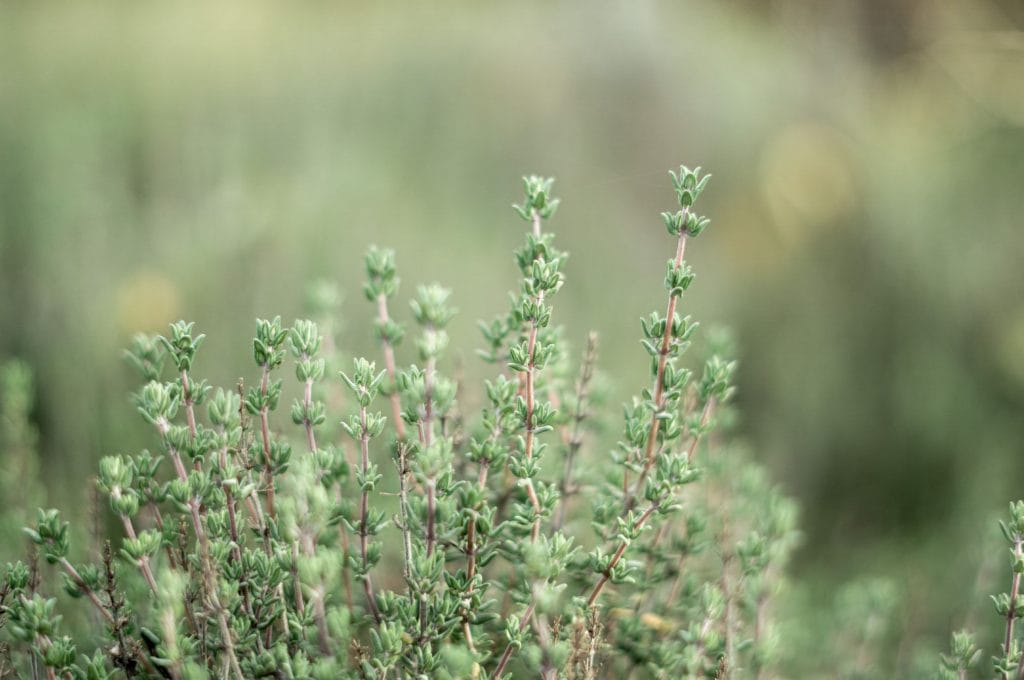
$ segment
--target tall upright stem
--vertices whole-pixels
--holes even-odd
[[[524,454],[527,460],[532,460],[534,445],[534,419],[536,368],[536,347],[539,328],[537,319],[532,319],[527,349],[528,358],[526,376],[526,417],[525,422],[526,432],[524,450]],[[536,542],[539,537],[541,526],[541,506],[532,479],[526,478],[526,490],[534,512],[535,517],[531,532],[531,543]],[[541,217],[535,209],[532,214],[532,222],[534,237],[541,237]],[[544,302],[544,291],[539,291],[536,297],[538,307]]]
[[[527,460],[532,460],[534,445],[534,422],[536,369],[535,358],[538,329],[538,321],[534,320],[531,325],[531,329],[528,341],[528,360],[526,376],[526,432],[524,454]],[[531,532],[531,542],[535,542],[539,538],[541,518],[541,506],[533,484],[532,479],[526,479],[526,485],[527,491],[535,516]],[[537,297],[538,304],[543,301],[543,292],[540,292]]]
[[[361,556],[364,574],[362,578],[368,607],[375,620],[379,623],[381,619],[381,615],[376,603],[373,587],[369,572],[368,553],[368,501],[369,491],[364,488],[361,495],[360,508],[360,519],[359,530]],[[366,406],[362,406],[360,410],[361,432],[360,440],[361,462],[361,469],[364,477],[369,467],[369,437]]]
[[[312,588],[313,608],[314,619],[318,630],[318,641],[321,652],[325,654],[329,653],[330,647],[327,633],[326,614],[323,599],[323,584],[318,584]],[[310,375],[304,382],[303,396],[304,416],[303,422],[307,439],[307,444],[311,454],[315,456],[318,452],[318,448],[313,423],[309,416],[312,410],[312,403],[313,379]],[[314,557],[316,553],[316,544],[308,534],[304,533],[302,544],[303,553],[308,557]],[[306,361],[311,358],[306,354],[301,354],[300,361]],[[296,581],[296,593],[301,593],[301,584]]]
[[[408,580],[411,574],[412,548],[411,530],[409,526],[410,513],[408,503],[408,494],[407,477],[409,473],[407,451],[406,446],[402,441],[398,442],[399,490],[399,505],[402,524],[401,528],[403,539],[403,576]]]
[[[670,292],[666,312],[665,328],[658,354],[658,361],[653,390],[653,399],[655,407],[653,412],[644,454],[644,466],[639,477],[630,491],[629,484],[629,476],[628,469],[624,474],[623,489],[626,494],[624,508],[628,511],[634,507],[637,496],[643,491],[643,485],[656,461],[657,441],[661,420],[660,416],[664,406],[664,375],[671,346],[675,313],[677,305],[678,297]],[[687,238],[687,231],[681,230],[678,238],[674,263],[677,268],[683,265]],[[688,209],[684,209],[684,222]]]
[[[428,477],[425,484],[427,493],[427,514],[426,539],[426,553],[428,557],[432,555],[434,551],[436,542],[436,480],[432,477]]]
[[[429,447],[432,441],[433,435],[433,407],[434,385],[436,369],[436,358],[432,355],[427,358],[424,374],[424,410],[423,441],[425,446]],[[426,327],[425,333],[428,339],[428,344],[432,344],[436,331],[431,324]]]
[[[576,457],[583,443],[583,432],[582,425],[587,416],[586,410],[590,384],[594,374],[594,369],[597,359],[597,333],[588,333],[587,344],[576,387],[576,401],[572,419],[572,429],[566,441],[566,453],[559,500],[552,524],[553,529],[560,530],[564,523],[569,496],[573,493],[572,476]]]
[[[424,417],[421,438],[424,447],[430,447],[433,437],[433,402],[436,367],[436,358],[432,353],[427,359],[424,374]],[[436,480],[432,475],[426,479],[425,485],[427,497],[426,534],[426,556],[431,556],[434,552],[436,541]],[[425,329],[428,345],[432,345],[436,331],[432,324],[428,324]]]
[[[194,410],[194,398],[191,389],[191,385],[187,370],[182,369],[180,373],[180,378],[186,414],[190,434],[194,439],[197,434],[197,428]]]
[[[389,339],[384,335],[381,341],[385,362],[385,366],[390,384],[390,393],[389,398],[397,437],[400,441],[405,440],[407,435],[405,423],[401,415],[401,406],[400,397],[396,385],[397,373],[394,349]],[[382,327],[386,327],[390,320],[386,295],[382,292],[376,298],[378,313],[378,319]]]
[[[535,391],[536,371],[536,349],[539,331],[538,319],[534,318],[531,322],[527,346],[527,354],[525,396],[526,411],[525,424],[524,456],[528,461],[533,459],[535,434],[534,428]],[[542,508],[532,478],[524,478],[525,488],[534,513],[534,519],[531,530],[531,543],[536,543],[540,536]],[[515,646],[510,642],[506,647],[492,676],[493,679],[500,678],[512,655]],[[542,221],[541,214],[535,209],[531,210],[532,233],[535,238],[540,238],[542,231],[541,225]],[[530,602],[519,625],[520,632],[526,629],[532,619],[535,608],[535,595]],[[542,304],[544,299],[544,291],[538,291],[535,297],[538,309]]]
[[[200,551],[200,569],[208,596],[217,621],[221,636],[223,649],[232,673],[239,680],[243,678],[234,649],[231,630],[228,624],[225,611],[220,601],[217,591],[217,581],[210,558],[208,538],[203,527],[198,500],[194,497],[189,497],[188,504],[193,525]],[[187,484],[188,476],[179,452],[174,446],[167,442],[167,448],[179,478]],[[166,436],[170,427],[168,423],[162,422],[157,426],[162,436]]]
[[[276,519],[275,498],[275,486],[271,464],[271,447],[269,423],[269,408],[265,401],[269,390],[269,379],[270,369],[268,365],[264,365],[261,380],[261,385],[260,389],[264,402],[259,411],[260,419],[261,437],[265,461],[264,470],[264,483],[267,502],[267,511],[272,519]]]
[[[225,504],[227,509],[229,532],[232,540],[231,549],[232,557],[241,567],[242,563],[241,543],[238,530],[236,500],[232,489],[234,485],[225,479],[222,483],[222,490],[225,495]],[[251,597],[248,572],[243,568],[240,575],[239,590],[243,600],[243,609],[254,625],[258,623],[253,611]],[[222,470],[228,469],[228,447],[226,443],[220,449],[218,455],[220,465]],[[224,425],[220,425],[217,432],[223,437],[225,433]],[[258,634],[255,638],[258,646],[262,649],[261,641]]]
[[[466,541],[467,569],[467,577],[469,581],[467,593],[471,595],[475,589],[473,580],[477,573],[476,518],[480,506],[473,506],[467,530]],[[463,631],[467,644],[471,651],[476,651],[468,615],[463,617]],[[478,477],[478,485],[481,490],[486,490],[489,467],[489,463],[485,460],[481,465]]]

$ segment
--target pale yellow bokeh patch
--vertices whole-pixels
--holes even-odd
[[[126,335],[141,332],[165,330],[167,325],[179,317],[180,301],[177,289],[171,280],[159,272],[141,271],[121,283],[116,291],[116,306],[119,331]]]
[[[852,212],[857,197],[851,160],[846,142],[835,129],[819,123],[810,122],[794,124],[784,129],[766,145],[760,160],[759,179],[762,196],[781,236],[792,241],[801,241],[810,231],[829,226]]]
[[[781,238],[777,226],[770,215],[766,215],[763,204],[757,195],[757,187],[752,187],[747,191],[729,196],[717,213],[711,227],[726,226],[715,231],[715,238],[726,249],[729,259],[737,268],[760,276],[786,266],[791,254],[791,241]]]

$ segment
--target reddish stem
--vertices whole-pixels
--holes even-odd
[[[623,556],[629,544],[623,540],[614,554],[608,566],[603,573],[601,578],[592,590],[587,602],[588,607],[593,606],[605,586],[610,579],[613,570]],[[635,526],[638,530],[643,527],[657,509],[658,504],[653,504],[638,518]]]
[[[658,363],[654,385],[654,400],[655,407],[652,417],[644,457],[644,467],[639,478],[631,491],[626,494],[625,505],[627,511],[633,508],[637,496],[642,490],[642,485],[656,461],[656,445],[661,421],[659,416],[664,407],[664,376],[672,340],[673,324],[677,305],[678,297],[670,293],[666,313],[665,328],[658,354]],[[687,237],[685,229],[679,235],[674,263],[677,268],[683,265]],[[628,488],[628,469],[624,476],[624,490]]]
[[[78,589],[83,592],[110,624],[114,624],[114,619],[112,615],[102,603],[96,594],[84,581],[80,574],[66,558],[60,558],[60,566],[66,571]]]
[[[506,647],[494,671],[491,676],[491,680],[498,680],[502,675],[509,662],[514,651],[514,645],[510,642]],[[527,626],[532,618],[535,607],[535,601],[531,600],[519,624],[519,632],[521,633]]]

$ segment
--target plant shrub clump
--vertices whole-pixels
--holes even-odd
[[[725,338],[710,338],[697,368],[683,364],[699,325],[681,310],[695,278],[685,251],[710,223],[694,209],[710,177],[685,166],[671,173],[677,206],[661,216],[672,243],[665,271],[663,306],[640,321],[640,344],[649,356],[649,373],[623,411],[620,441],[610,453],[593,450],[594,429],[606,426],[596,369],[597,337],[590,333],[579,356],[570,350],[553,317],[566,259],[547,227],[559,205],[551,178],[525,177],[525,198],[514,209],[528,227],[514,259],[521,279],[506,310],[481,326],[484,343],[478,354],[493,366],[493,377],[478,389],[463,385],[452,366],[447,326],[455,313],[448,290],[437,284],[417,287],[410,302],[411,324],[392,314],[400,283],[393,252],[375,248],[367,254],[365,294],[373,310],[379,355],[342,362],[334,335],[336,293],[320,287],[312,315],[286,327],[279,318],[258,320],[252,347],[254,374],[245,384],[216,388],[196,374],[206,337],[189,322],[174,323],[166,336],[137,336],[126,355],[143,379],[134,404],[152,429],[154,450],[110,455],[100,461],[97,484],[119,528],[109,540],[90,543],[55,510],[42,510],[26,532],[34,549],[24,562],[7,565],[0,580],[3,668],[28,676],[83,678],[424,678],[771,677],[779,665],[772,604],[796,538],[794,505],[777,491],[745,452],[725,439],[735,367]]]

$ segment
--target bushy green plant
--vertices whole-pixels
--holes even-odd
[[[400,284],[393,252],[374,248],[367,254],[365,295],[373,305],[382,362],[356,357],[335,375],[339,351],[329,325],[338,294],[318,287],[317,317],[284,326],[280,318],[258,320],[252,347],[256,379],[230,388],[214,387],[194,374],[205,338],[191,323],[175,322],[166,337],[138,336],[127,354],[144,381],[134,403],[155,434],[156,452],[118,453],[101,460],[97,483],[122,531],[95,561],[86,558],[58,510],[42,510],[26,532],[46,566],[19,562],[7,566],[0,588],[0,611],[12,669],[24,674],[68,677],[499,678],[508,675],[577,678],[625,676],[671,678],[770,677],[779,653],[771,606],[796,537],[794,508],[744,450],[724,439],[734,370],[726,338],[711,339],[699,372],[681,364],[699,325],[678,309],[696,277],[684,258],[687,246],[710,225],[694,208],[710,177],[684,167],[671,175],[679,208],[661,215],[675,248],[665,270],[666,309],[641,320],[641,343],[651,359],[645,388],[625,406],[621,441],[610,455],[586,446],[589,430],[599,422],[594,386],[597,340],[592,333],[578,362],[552,319],[567,257],[546,227],[558,208],[551,178],[525,177],[525,198],[514,210],[528,225],[525,242],[514,254],[521,280],[506,311],[481,326],[486,346],[478,354],[494,366],[494,377],[476,391],[453,378],[446,327],[455,313],[448,290],[437,284],[419,286],[411,301],[411,327],[391,315]],[[93,630],[64,630],[57,598],[59,587],[92,609]]]

